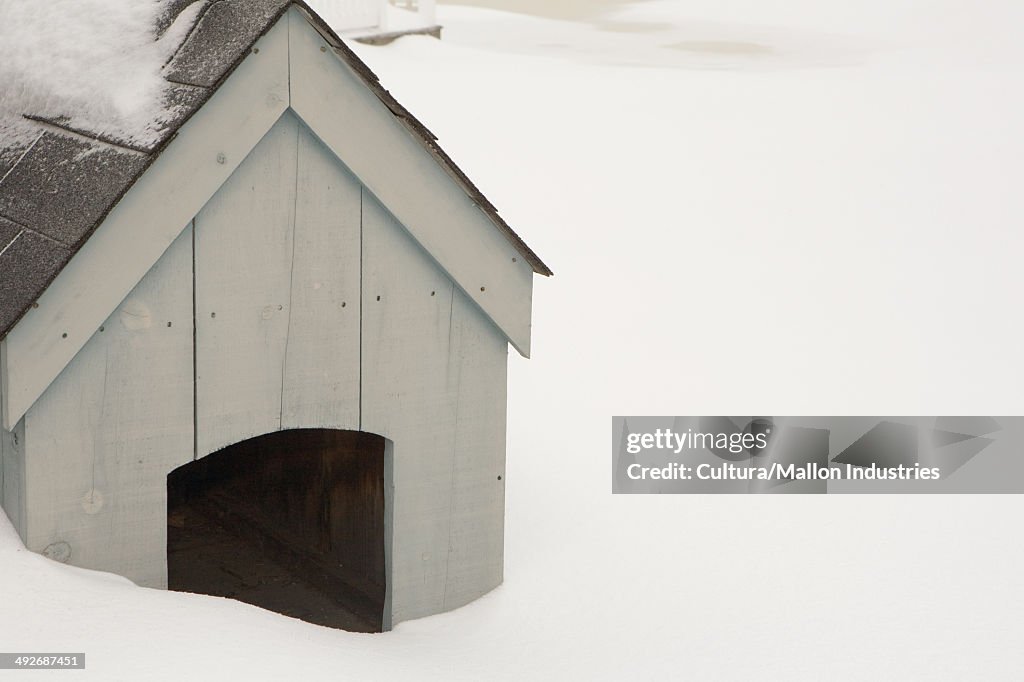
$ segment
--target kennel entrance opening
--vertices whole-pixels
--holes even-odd
[[[379,632],[383,629],[386,592],[385,438],[373,434],[323,429],[301,429],[273,433],[243,441],[172,471],[168,476],[168,589],[228,597],[314,623],[353,631]]]

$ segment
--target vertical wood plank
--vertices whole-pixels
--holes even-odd
[[[198,458],[241,440],[282,428],[282,393],[289,322],[296,192],[298,121],[286,113],[199,214],[195,221],[196,351],[196,454]]]
[[[457,368],[451,365],[449,354],[452,313],[453,284],[370,193],[364,191],[363,212],[362,430],[388,437],[393,443],[394,506],[392,519],[391,600],[393,622],[439,612],[444,600],[449,528],[452,457],[455,443]]]
[[[24,422],[27,450],[25,458],[27,547],[78,566],[117,572],[145,586],[166,586],[166,473],[193,458],[192,304],[192,229],[188,227],[26,414]]]
[[[455,424],[456,434],[451,480],[451,527],[448,545],[449,555],[444,610],[453,609],[468,603],[499,585],[503,579],[505,459],[508,343],[504,337],[464,295],[457,293],[454,300],[450,362],[459,364],[458,398]]]
[[[361,186],[355,178],[305,126],[300,126],[298,137],[298,167],[294,246],[284,374],[282,428],[312,427],[359,429],[359,368]]]

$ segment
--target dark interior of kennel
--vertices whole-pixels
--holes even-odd
[[[384,438],[375,435],[349,431],[306,429],[274,433],[244,441],[179,468],[168,475],[168,589],[228,597],[314,623],[356,631],[381,632],[385,597],[384,502]]]

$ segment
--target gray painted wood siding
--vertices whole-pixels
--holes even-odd
[[[120,573],[145,586],[166,586],[166,473],[192,459],[193,442],[192,315],[192,231],[190,226],[174,243],[27,413],[24,420],[26,443],[25,469],[28,549],[63,556],[62,542],[71,550],[68,561],[74,565]]]
[[[501,583],[502,571],[507,339],[340,160],[294,116],[287,113],[267,134],[170,249],[27,413],[27,503],[30,510],[29,547],[38,552],[63,541],[70,547],[70,564],[118,572],[144,585],[165,585],[166,475],[176,467],[237,441],[285,428],[318,427],[358,429],[390,438],[388,465],[395,489],[389,491],[389,623],[431,614],[466,603]]]
[[[505,436],[505,369],[507,362],[507,341],[437,267],[401,226],[368,192],[364,204],[363,253],[363,430],[385,435],[395,443],[395,485],[393,589],[395,622],[438,612],[478,596],[501,583],[503,488],[497,477],[503,473]],[[467,532],[466,502],[475,497],[472,523],[478,532]]]

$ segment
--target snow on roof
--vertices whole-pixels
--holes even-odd
[[[0,317],[0,339],[7,334],[194,112],[198,110],[291,4],[298,4],[338,48],[338,52],[402,123],[411,130],[541,275],[551,272],[502,219],[494,208],[435,142],[436,138],[382,88],[374,75],[304,3],[291,0],[51,0],[46,3],[5,3],[5,21],[0,24]]]
[[[159,140],[159,128],[167,114],[163,105],[168,85],[161,76],[161,68],[181,42],[198,15],[198,3],[175,16],[180,22],[159,24],[174,4],[167,0],[50,0],[46,3],[6,2],[0,29],[0,117],[8,120],[25,114],[63,120],[75,127],[103,132],[145,147]]]

